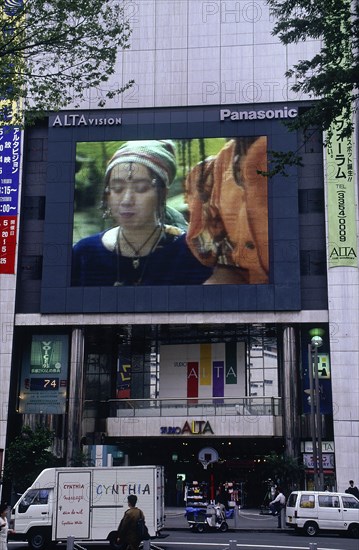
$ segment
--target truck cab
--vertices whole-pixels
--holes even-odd
[[[28,539],[29,546],[34,550],[39,550],[45,547],[51,540],[53,505],[53,498],[54,492],[53,488],[29,488],[21,497],[12,510],[12,525],[16,532],[12,538],[17,538],[21,540]]]

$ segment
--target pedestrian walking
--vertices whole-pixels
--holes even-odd
[[[7,514],[8,506],[6,505],[1,505],[0,508],[0,550],[7,550],[8,548],[7,541],[8,535],[9,533],[13,533],[14,531],[8,527]]]
[[[345,492],[354,496],[358,499],[359,499],[359,491],[358,487],[354,485],[354,481],[352,480],[349,481],[349,486],[346,490]]]
[[[184,505],[183,485],[183,479],[181,475],[178,475],[176,481],[176,503],[177,507],[185,506]]]
[[[141,534],[139,528],[139,520],[142,520],[144,526],[145,518],[143,512],[136,506],[137,500],[137,496],[130,494],[127,499],[129,508],[125,513],[118,527],[118,541],[120,544],[121,550],[139,550],[139,546],[142,540]]]

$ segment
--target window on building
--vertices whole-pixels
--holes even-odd
[[[21,255],[20,260],[20,264],[21,280],[40,280],[42,276],[42,269],[43,257],[39,255]]]
[[[30,220],[44,220],[45,216],[45,196],[24,196],[23,201],[22,208],[22,212],[24,219]]]
[[[312,275],[326,275],[326,250],[312,250],[306,251],[302,250],[300,253],[300,269],[301,275],[305,276]]]
[[[313,213],[324,213],[324,193],[323,189],[302,189],[298,191],[298,206],[300,214]]]
[[[323,145],[322,132],[319,128],[311,127],[305,130],[304,135],[304,147],[305,153],[321,153],[323,150]]]
[[[247,350],[247,375],[248,395],[255,397],[278,397],[278,375],[277,352],[277,341],[275,337],[268,337],[263,333],[258,335],[250,335],[249,344]]]
[[[86,400],[98,401],[107,400],[111,395],[111,363],[110,356],[105,353],[89,353],[87,356],[86,367],[85,388]]]

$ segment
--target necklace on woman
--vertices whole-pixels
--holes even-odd
[[[127,238],[123,231],[122,226],[119,230],[118,237],[118,252],[120,252],[121,248],[120,244],[121,236],[128,249],[133,253],[132,260],[132,264],[134,269],[138,269],[140,262],[141,252],[144,248],[150,241],[155,234],[158,229],[160,229],[159,237],[155,241],[151,248],[150,253],[155,249],[162,235],[162,226],[156,226],[149,236],[146,239],[139,248],[136,248]]]

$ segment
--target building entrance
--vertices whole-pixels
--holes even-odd
[[[125,438],[116,441],[113,447],[119,450],[120,459],[115,460],[114,465],[122,465],[126,462],[131,465],[139,465],[152,464],[165,466],[165,501],[167,506],[185,506],[187,501],[195,498],[200,502],[215,499],[224,486],[228,490],[229,500],[242,507],[260,507],[262,503],[267,480],[271,475],[271,471],[266,461],[266,456],[273,452],[279,454],[283,452],[283,438],[264,438],[260,440],[245,438],[169,438],[143,438],[139,439]],[[197,457],[203,447],[210,447],[216,450],[219,456],[218,462],[210,464],[205,470]],[[179,476],[182,482],[179,489]]]

